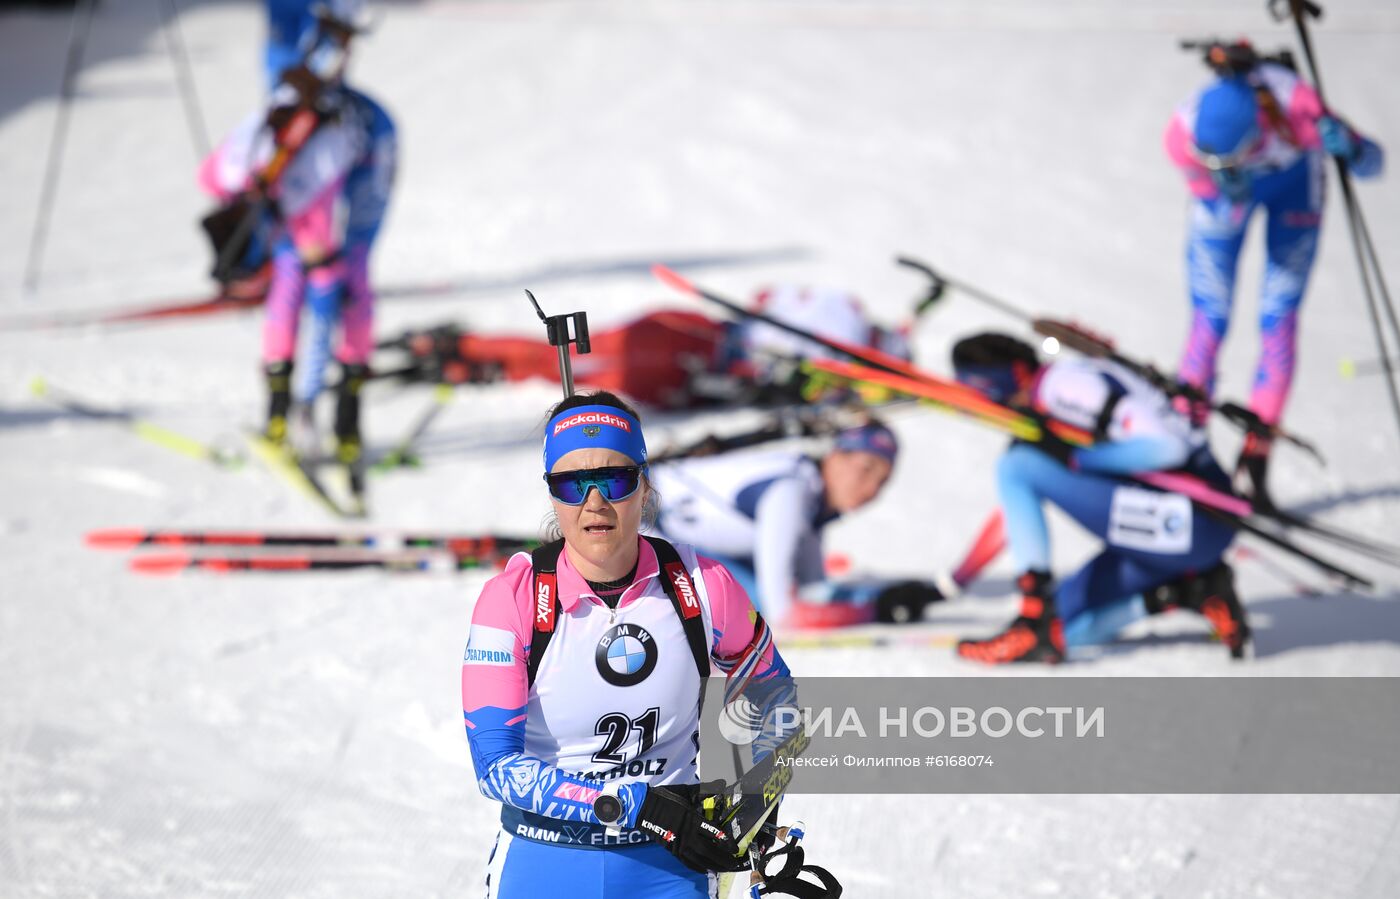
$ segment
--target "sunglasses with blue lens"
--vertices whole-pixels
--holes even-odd
[[[567,505],[582,505],[591,489],[597,489],[602,497],[610,503],[627,499],[637,491],[640,485],[643,468],[634,466],[572,470],[544,475],[551,497]]]

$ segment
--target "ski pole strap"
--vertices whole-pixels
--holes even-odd
[[[750,892],[751,899],[759,899],[764,896],[791,896],[797,899],[839,899],[843,892],[843,887],[828,870],[820,866],[804,864],[805,852],[801,845],[795,842],[760,857],[759,868],[770,861],[783,856],[787,856],[781,869],[777,874],[765,877],[762,882],[753,886]],[[814,883],[800,878],[805,874],[814,877],[818,882]]]

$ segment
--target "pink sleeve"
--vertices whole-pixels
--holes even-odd
[[[1315,89],[1299,78],[1296,82],[1288,102],[1286,117],[1301,148],[1311,150],[1321,147],[1321,139],[1317,127],[1317,121],[1325,112]]]
[[[490,707],[502,710],[521,710],[528,704],[527,662],[527,638],[521,606],[522,600],[527,603],[532,572],[530,557],[526,554],[518,554],[510,560],[505,571],[493,578],[484,586],[473,611],[471,629],[461,671],[463,711],[468,714]]]
[[[225,189],[219,182],[218,172],[223,150],[222,145],[206,156],[199,168],[197,176],[197,182],[202,190],[222,202],[226,201],[233,196],[233,192]]]
[[[1192,156],[1190,151],[1191,143],[1191,136],[1180,111],[1174,113],[1164,135],[1164,143],[1167,154],[1171,160],[1182,172],[1193,195],[1201,199],[1212,199],[1219,195],[1218,189],[1211,179],[1208,170]]]
[[[721,669],[730,670],[744,660],[745,653],[752,647],[760,648],[758,665],[752,669],[754,676],[761,679],[771,675],[786,676],[788,672],[772,640],[768,638],[766,624],[759,632],[758,623],[760,619],[745,590],[721,563],[698,555],[699,566],[709,596],[715,639],[712,654]]]

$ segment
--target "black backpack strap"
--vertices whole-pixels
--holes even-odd
[[[1128,390],[1118,379],[1105,372],[1100,372],[1107,385],[1108,394],[1097,416],[1094,426],[1094,433],[1097,439],[1105,439],[1114,414],[1120,401],[1127,395]]]
[[[557,579],[557,564],[565,542],[561,539],[543,545],[532,551],[532,557],[534,598],[533,635],[530,643],[527,670],[527,689],[534,683],[537,670],[562,612]]]
[[[693,655],[702,684],[711,672],[709,635],[706,630],[698,593],[689,573],[678,552],[672,544],[658,537],[646,536],[657,557],[660,578],[664,589],[680,619]]]

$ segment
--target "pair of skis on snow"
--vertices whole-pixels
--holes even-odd
[[[102,549],[143,551],[129,558],[130,570],[149,575],[167,575],[189,570],[214,573],[338,571],[356,569],[376,569],[400,573],[443,572],[503,566],[513,554],[534,548],[541,541],[521,537],[490,535],[464,535],[426,531],[342,531],[152,530],[120,528],[89,532],[84,539],[88,546]]]
[[[363,467],[337,466],[343,487],[329,488],[320,463],[301,457],[290,447],[274,444],[259,434],[250,432],[247,436],[248,450],[268,469],[296,490],[339,518],[362,518],[366,514]],[[129,410],[101,406],[36,377],[30,384],[31,393],[74,415],[96,420],[116,422],[123,425],[138,437],[164,449],[229,470],[240,468],[245,460],[243,452],[219,444],[208,443],[150,421]]]
[[[365,467],[307,459],[254,433],[247,434],[247,451],[293,488],[339,518],[362,518],[365,514],[365,474],[381,474],[397,468],[418,465],[415,448],[430,424],[450,403],[453,393],[451,386],[439,385],[426,412],[416,420],[406,434],[379,459]],[[163,449],[228,470],[240,469],[246,461],[246,452],[223,442],[207,442],[156,423],[130,409],[105,406],[36,376],[30,383],[30,392],[35,396],[75,416],[122,425],[137,437]]]

